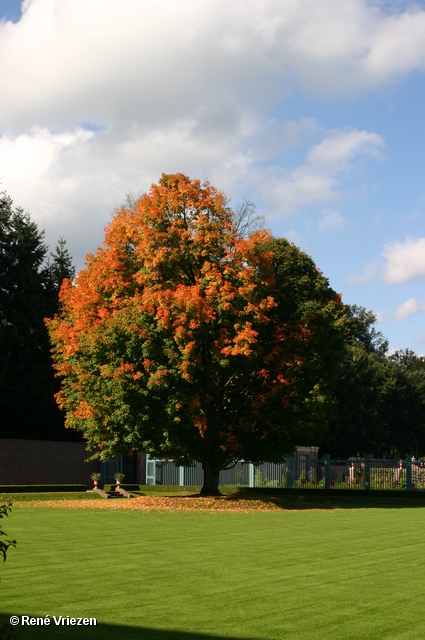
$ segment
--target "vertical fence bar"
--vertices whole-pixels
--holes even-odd
[[[178,469],[179,479],[179,486],[184,486],[184,467],[180,466]]]
[[[324,456],[325,476],[325,489],[330,489],[330,475],[331,470],[330,465],[330,454],[325,454]]]
[[[364,458],[365,462],[365,487],[364,485],[365,490],[370,490],[370,454],[365,454]]]
[[[414,460],[412,457],[412,489],[424,490],[424,462],[421,460]]]
[[[252,488],[254,487],[254,465],[251,463],[249,463],[249,487]]]
[[[147,453],[146,458],[146,485],[156,485],[156,459],[152,458]]]
[[[292,484],[292,457],[290,456],[286,458],[286,488],[291,488]]]
[[[411,491],[412,489],[412,456],[408,454],[406,454],[406,490]]]

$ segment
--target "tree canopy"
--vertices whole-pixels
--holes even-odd
[[[60,292],[61,312],[48,322],[56,368],[63,384],[57,400],[66,413],[66,425],[81,431],[103,460],[123,452],[139,450],[189,466],[195,460],[202,462],[205,476],[204,493],[218,492],[218,472],[239,460],[279,460],[303,439],[315,433],[325,416],[345,327],[345,312],[340,299],[308,256],[284,239],[275,239],[265,229],[252,228],[231,210],[224,195],[211,185],[177,174],[164,176],[142,197],[119,210],[106,230],[104,245],[86,259],[86,268],[79,273],[73,285],[65,279]]]

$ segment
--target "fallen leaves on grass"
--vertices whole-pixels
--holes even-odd
[[[204,497],[192,496],[188,497],[176,496],[145,496],[129,499],[96,501],[78,500],[54,500],[13,503],[18,507],[49,508],[76,509],[100,509],[154,511],[202,511],[225,512],[278,511],[284,509],[297,510],[301,507],[280,504],[276,499],[250,499],[230,497]]]

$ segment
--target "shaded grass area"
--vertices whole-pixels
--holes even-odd
[[[139,495],[154,495],[167,494],[171,495],[178,494],[199,494],[202,488],[201,485],[194,486],[192,485],[181,486],[171,485],[139,485],[139,491],[133,492]],[[239,493],[239,487],[234,485],[220,485],[220,491],[224,494],[234,494]]]
[[[153,629],[144,627],[132,627],[120,625],[98,623],[96,626],[80,627],[55,625],[53,620],[50,626],[28,627],[13,627],[17,636],[17,640],[21,638],[31,638],[38,640],[43,640],[46,638],[53,640],[75,640],[75,638],[86,640],[166,640],[222,640],[223,636],[217,635],[184,632]],[[10,614],[0,614],[0,628],[4,623],[10,628],[9,620]],[[239,637],[232,638],[228,635],[226,640],[239,640]]]
[[[330,638],[417,639],[425,637],[423,610],[425,591],[422,569],[425,562],[425,509],[329,509],[252,513],[108,511],[104,510],[33,509],[24,507],[13,511],[7,523],[8,535],[18,540],[18,547],[10,551],[6,564],[1,566],[0,607],[4,618],[10,615],[96,617],[100,626],[90,628],[56,627],[15,627],[19,638],[105,638],[165,640],[191,640],[195,638],[316,639]]]
[[[340,494],[329,492],[320,492],[307,490],[296,492],[289,492],[278,495],[273,492],[265,493],[255,492],[249,493],[245,492],[229,497],[236,500],[243,500],[254,499],[272,503],[280,506],[284,509],[353,509],[388,508],[392,509],[403,508],[425,508],[425,495],[402,492],[387,492],[377,495],[373,492],[354,492],[349,495]]]

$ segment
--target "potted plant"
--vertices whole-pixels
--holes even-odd
[[[120,482],[124,479],[125,475],[123,473],[119,472],[118,472],[114,474],[114,477],[116,481],[116,488],[119,488],[120,486]]]
[[[97,489],[98,485],[98,483],[101,477],[101,473],[97,472],[95,472],[91,474],[91,478],[93,481],[94,485],[94,489]]]

